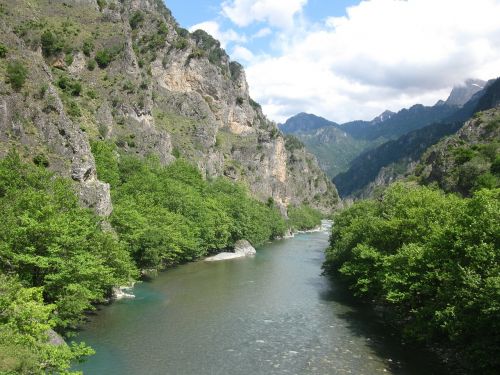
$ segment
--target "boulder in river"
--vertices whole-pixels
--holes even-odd
[[[255,255],[256,251],[254,247],[246,240],[240,240],[235,243],[234,252],[226,252],[220,253],[214,256],[206,258],[205,261],[219,261],[232,259],[241,258],[248,256]]]
[[[256,255],[256,251],[254,247],[246,240],[240,240],[235,243],[234,250],[235,254],[244,254],[244,256],[252,255]]]

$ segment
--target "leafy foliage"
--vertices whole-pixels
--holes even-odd
[[[356,294],[387,306],[394,314],[394,320],[400,323],[406,335],[415,340],[441,342],[456,349],[476,373],[493,374],[498,365],[498,356],[500,337],[500,275],[500,216],[500,189],[478,191],[471,199],[464,199],[425,187],[397,184],[390,187],[379,201],[361,201],[335,216],[325,268],[328,273],[337,274],[349,284]]]
[[[80,95],[82,90],[82,86],[80,82],[66,75],[63,75],[58,79],[57,84],[64,92],[72,96],[78,96]]]
[[[58,327],[75,327],[79,322],[83,311],[92,309],[92,303],[103,300],[109,293],[113,286],[128,282],[135,272],[125,248],[112,234],[103,232],[98,219],[93,213],[80,207],[68,181],[53,177],[51,173],[42,168],[22,163],[17,154],[10,154],[7,158],[0,161],[0,208],[3,214],[3,219],[0,224],[0,268],[2,272],[16,274],[23,283],[31,287],[41,287],[45,301],[53,304],[58,314],[54,319]]]
[[[323,216],[320,212],[306,205],[303,205],[295,207],[289,207],[288,212],[289,221],[289,225],[292,230],[306,230],[311,229],[317,227],[321,224],[321,220]]]
[[[0,373],[5,374],[45,374],[62,373],[69,374],[67,371],[70,367],[72,361],[78,360],[87,355],[93,354],[93,350],[82,344],[73,343],[69,346],[64,344],[56,346],[49,343],[49,331],[55,324],[53,317],[54,305],[43,303],[43,288],[25,288],[15,277],[11,277],[0,274]]]
[[[130,25],[132,29],[136,29],[141,25],[144,20],[144,15],[141,11],[137,10],[138,11],[133,12],[129,20]]]
[[[12,61],[7,64],[7,77],[9,82],[14,90],[20,90],[23,86],[25,82],[28,75],[28,71],[26,67],[22,63],[18,61]]]
[[[257,246],[270,238],[282,235],[285,229],[285,223],[276,208],[267,206],[250,198],[246,190],[223,179],[207,182],[203,180],[198,170],[185,161],[180,159],[168,167],[162,167],[156,159],[150,158],[144,160],[129,156],[117,154],[114,145],[103,142],[95,142],[92,146],[98,168],[99,178],[111,184],[114,204],[114,210],[111,221],[121,238],[127,243],[130,252],[139,266],[144,268],[160,268],[196,259],[209,253],[216,252],[233,245],[235,241],[245,238]]]
[[[42,33],[41,38],[42,51],[44,56],[48,57],[53,56],[59,53],[63,50],[64,44],[61,39],[58,38],[55,33],[54,34],[51,30],[47,30]]]
[[[0,58],[5,58],[7,56],[8,50],[6,46],[4,44],[0,43]]]

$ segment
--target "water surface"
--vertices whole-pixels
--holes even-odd
[[[429,354],[406,348],[368,312],[345,301],[340,290],[335,288],[321,273],[323,253],[328,241],[327,233],[300,234],[292,239],[278,241],[260,248],[255,257],[214,263],[200,262],[184,265],[163,273],[154,282],[138,284],[134,289],[135,299],[119,301],[103,308],[93,317],[78,338],[91,345],[98,353],[78,368],[86,374],[131,375],[195,375],[346,374],[442,374]]]

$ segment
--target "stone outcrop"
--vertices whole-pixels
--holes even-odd
[[[216,261],[220,261],[233,259],[242,258],[255,255],[256,251],[254,247],[246,240],[240,240],[235,243],[234,248],[234,252],[226,252],[220,253],[214,256],[206,258],[205,261],[211,262]]]
[[[48,160],[48,168],[73,179],[82,203],[105,217],[112,209],[108,186],[98,179],[90,145],[93,140],[103,140],[115,144],[121,152],[141,156],[156,155],[164,165],[180,157],[195,163],[207,178],[223,176],[246,185],[255,197],[264,201],[273,200],[285,213],[289,204],[307,203],[326,212],[334,208],[338,201],[336,189],[320,169],[315,158],[303,149],[289,150],[283,136],[274,124],[265,117],[259,105],[251,99],[242,65],[231,61],[218,42],[202,30],[190,33],[180,27],[160,0],[112,0],[99,4],[94,0],[38,1],[35,8],[26,0],[21,0],[14,5],[8,5],[0,23],[0,32],[9,52],[7,59],[22,61],[28,69],[29,77],[21,91],[14,91],[5,79],[0,79],[0,157],[11,148],[17,149],[25,159],[32,159],[42,153]],[[66,47],[52,56],[42,55],[41,34],[46,30],[53,31]],[[58,83],[62,78],[81,84],[81,92],[73,94]],[[109,55],[109,62],[96,66],[96,55],[103,52]],[[46,19],[51,21],[40,26],[34,26],[32,19]],[[22,12],[30,6],[31,12]]]

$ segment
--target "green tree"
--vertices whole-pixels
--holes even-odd
[[[28,75],[28,70],[21,62],[17,61],[12,61],[7,64],[7,75],[8,81],[11,85],[13,89],[17,91],[21,89],[25,82]]]

